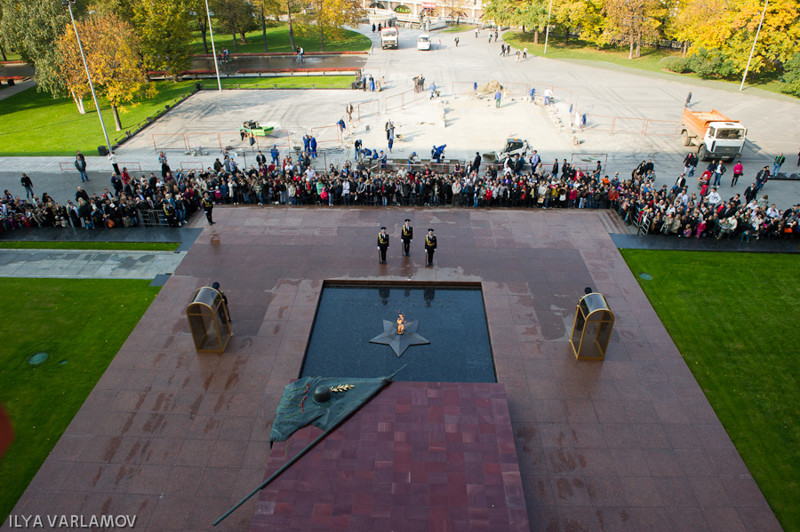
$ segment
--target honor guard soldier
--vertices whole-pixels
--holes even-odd
[[[381,227],[380,231],[378,235],[377,244],[379,251],[379,264],[386,264],[386,258],[387,250],[389,246],[389,236],[386,232],[386,227]]]
[[[212,212],[213,210],[213,203],[208,192],[205,192],[203,196],[202,203],[203,208],[207,219],[209,224],[210,225],[214,224]]]
[[[401,231],[401,237],[404,255],[407,257],[410,255],[410,244],[413,237],[413,227],[410,226],[410,219],[405,219]]]
[[[431,267],[433,266],[433,257],[435,250],[437,246],[437,240],[433,229],[429,228],[427,234],[425,238],[425,249],[427,256],[426,266]]]

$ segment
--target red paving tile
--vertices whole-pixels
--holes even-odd
[[[137,513],[137,530],[201,530],[251,488],[279,453],[267,446],[273,415],[284,386],[298,375],[323,280],[481,281],[498,375],[508,394],[508,412],[531,529],[718,530],[781,530],[725,431],[602,225],[600,212],[399,209],[390,212],[367,209],[220,208],[215,213],[217,225],[205,229],[137,326],[16,506],[14,513],[68,514]],[[511,481],[504,471],[483,471],[482,458],[493,446],[494,418],[452,409],[465,404],[464,395],[411,395],[399,411],[379,411],[396,415],[392,424],[366,434],[355,454],[339,439],[310,477],[283,478],[282,498],[270,508],[274,526],[298,526],[289,516],[303,511],[310,530],[381,530],[388,519],[403,519],[403,530],[518,530],[522,517],[500,527],[490,505],[504,500],[495,490]],[[235,333],[225,355],[195,354],[183,310],[197,288],[218,279],[230,299]],[[605,362],[576,362],[567,342],[576,304],[586,285],[605,293],[619,320]],[[395,233],[406,216],[418,227],[435,226],[440,241],[435,268],[424,268],[421,253],[405,263],[392,245],[386,267],[374,265],[373,231],[382,223]],[[338,475],[340,485],[356,491],[374,485],[374,492],[356,499],[344,489],[308,504],[298,495],[317,479]],[[245,530],[260,517],[252,500],[216,529]],[[442,441],[431,437],[428,448],[417,452],[419,423],[443,420]],[[366,450],[375,454],[372,465],[358,462]],[[289,482],[295,482],[294,498],[285,498]],[[430,458],[426,468],[415,466],[424,455]],[[432,411],[414,417],[423,404]]]

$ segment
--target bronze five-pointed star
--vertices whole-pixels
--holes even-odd
[[[395,323],[387,320],[383,320],[384,332],[370,340],[370,343],[383,344],[390,346],[399,358],[410,345],[421,345],[430,343],[427,339],[416,333],[419,323],[418,321],[406,322],[403,334],[397,334],[397,327]]]

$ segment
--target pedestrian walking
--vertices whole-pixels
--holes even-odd
[[[496,105],[496,108],[499,108],[501,104],[501,100],[502,96],[501,91],[498,89],[495,94],[494,97]]]
[[[26,199],[30,198],[34,198],[33,185],[32,181],[29,176],[25,173],[23,173],[21,179],[21,184],[26,192]]]
[[[783,153],[781,153],[775,158],[773,166],[773,170],[771,174],[773,176],[777,176],[781,168],[785,161],[785,157]]]
[[[76,158],[74,164],[76,168],[79,172],[81,177],[81,182],[89,181],[88,175],[86,171],[87,167],[86,161],[84,155],[79,151],[77,151]]]
[[[525,59],[527,59],[528,51],[527,47],[524,47],[523,50],[522,58]]]
[[[687,96],[685,102],[685,107],[689,107],[691,102],[692,96],[692,92],[690,91]]]

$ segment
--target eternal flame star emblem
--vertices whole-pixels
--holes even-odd
[[[390,346],[399,358],[409,346],[429,344],[428,340],[417,333],[419,321],[405,322],[402,313],[397,321],[397,326],[392,322],[387,320],[383,320],[384,332],[370,340],[370,343],[382,344]]]

